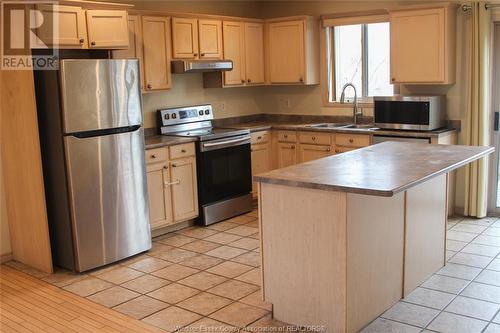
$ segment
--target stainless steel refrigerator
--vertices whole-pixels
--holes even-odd
[[[138,60],[82,59],[60,60],[60,69],[56,71],[39,71],[35,73],[35,82],[48,215],[54,264],[80,272],[102,266],[150,249],[151,245],[146,179],[139,71]]]

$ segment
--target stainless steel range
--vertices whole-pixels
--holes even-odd
[[[243,130],[212,127],[213,113],[211,104],[185,107],[164,109],[157,111],[158,126],[162,135],[187,137],[194,137],[198,139],[196,158],[197,162],[198,198],[200,215],[197,221],[204,225],[208,225],[248,212],[252,210],[252,200],[251,191],[252,187],[251,170],[250,130]]]

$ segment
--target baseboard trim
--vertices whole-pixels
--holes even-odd
[[[2,263],[2,264],[6,262],[10,261],[14,258],[13,257],[12,253],[4,253],[6,254],[1,254],[0,257],[0,263]]]

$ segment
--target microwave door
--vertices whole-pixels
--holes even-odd
[[[97,59],[69,59],[61,61],[60,68],[61,95],[63,126],[63,130],[65,134],[134,126],[142,124],[141,98],[139,80],[138,59],[119,60]]]

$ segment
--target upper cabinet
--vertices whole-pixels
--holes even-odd
[[[171,55],[170,42],[170,20],[168,17],[156,16],[142,16],[143,46],[143,57],[144,75],[145,91],[161,90],[170,88],[171,84],[170,53]]]
[[[224,72],[224,84],[228,86],[235,85],[242,85],[246,83],[245,64],[245,53],[244,30],[244,23],[240,22],[224,21],[223,26],[223,31],[224,41],[223,45],[225,58],[228,60],[232,60],[233,64],[233,70]]]
[[[222,36],[222,22],[219,20],[215,20],[200,19],[198,22],[198,26],[199,53],[200,59],[223,59]]]
[[[246,84],[262,84],[265,82],[264,51],[264,25],[261,23],[246,22],[244,25],[245,37],[245,58],[246,80]]]
[[[455,80],[455,7],[440,7],[436,8],[410,9],[390,11],[391,63],[391,83],[418,84],[452,84]]]
[[[301,19],[276,19],[268,23],[267,31],[268,35],[268,68],[269,82],[272,84],[319,84],[319,57],[318,50],[319,46],[318,39],[319,27],[317,21],[309,16]]]
[[[38,5],[37,8],[42,14],[44,22],[37,31],[38,35],[45,43],[49,47],[80,49],[87,48],[88,46],[85,12],[81,7],[57,5]],[[47,27],[53,27],[58,20],[59,26],[58,33],[54,35],[52,29]],[[37,27],[39,25],[37,21]],[[37,15],[35,18],[38,19]]]
[[[141,80],[141,90],[144,90],[144,78],[143,55],[142,28],[141,22],[141,18],[137,15],[128,15],[129,44],[129,48],[121,50],[116,50],[112,52],[112,57],[116,59],[124,59],[135,58],[139,59],[140,70]]]
[[[222,22],[219,20],[204,19],[188,18],[182,18],[174,17],[172,20],[172,57],[176,59],[223,59],[222,44]]]
[[[128,38],[127,13],[125,10],[86,10],[81,7],[74,6],[52,5],[40,5],[36,8],[41,11],[44,22],[38,30],[39,35],[46,45],[50,47],[65,49],[124,49],[128,48],[129,42]],[[58,24],[59,28],[55,35],[54,34],[51,27]]]
[[[89,44],[89,48],[101,49],[122,48],[129,48],[129,38],[127,12],[124,10],[87,10],[86,14]]]

